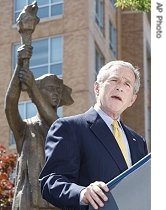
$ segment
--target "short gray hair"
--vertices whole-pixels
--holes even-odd
[[[124,67],[132,70],[135,76],[134,93],[134,94],[138,93],[140,86],[140,73],[138,68],[134,67],[131,63],[120,60],[115,60],[117,61],[112,61],[103,66],[99,71],[98,75],[97,76],[97,80],[95,80],[99,83],[102,82],[106,81],[105,80],[109,75],[110,71],[107,70],[112,70],[110,69],[114,66]]]

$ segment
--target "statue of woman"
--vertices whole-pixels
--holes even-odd
[[[16,141],[16,147],[18,154],[18,158],[16,172],[15,192],[13,201],[12,210],[22,210],[57,209],[42,199],[38,180],[39,174],[44,163],[44,151],[45,139],[49,128],[54,121],[58,118],[57,113],[57,108],[64,105],[70,105],[74,102],[71,96],[71,88],[63,84],[63,80],[52,74],[47,74],[35,79],[32,73],[29,69],[23,69],[23,63],[24,59],[30,59],[32,52],[32,47],[23,45],[18,50],[18,57],[17,64],[8,88],[5,99],[5,111],[8,122]],[[20,98],[22,84],[27,86],[26,90],[33,103],[36,105],[38,113],[34,117],[22,120],[18,108],[19,97]]]

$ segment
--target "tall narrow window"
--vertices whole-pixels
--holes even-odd
[[[109,36],[110,44],[110,48],[115,57],[117,56],[117,34],[116,30],[111,21],[109,21]]]
[[[96,47],[95,52],[95,63],[96,77],[101,67],[104,65],[105,61],[103,54],[101,52],[98,47]]]
[[[101,31],[103,31],[104,23],[104,11],[103,0],[96,0],[96,22]]]

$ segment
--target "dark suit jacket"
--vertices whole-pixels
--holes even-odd
[[[46,140],[45,155],[46,153],[46,163],[40,175],[41,190],[43,198],[54,205],[63,209],[86,209],[85,207],[81,208],[79,199],[80,191],[86,186],[95,181],[103,181],[106,183],[127,169],[126,163],[112,133],[102,119],[92,107],[86,112],[80,115],[62,118],[57,120],[51,127],[48,133]],[[127,127],[122,123],[123,128],[127,137],[131,153],[132,165],[149,153],[148,152],[145,140],[139,135],[131,129]]]

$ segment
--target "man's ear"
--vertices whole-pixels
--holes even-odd
[[[131,107],[136,100],[137,99],[137,95],[135,93],[131,99],[131,101],[129,107]]]
[[[94,90],[96,97],[99,93],[99,83],[96,81],[95,81],[94,86]]]

